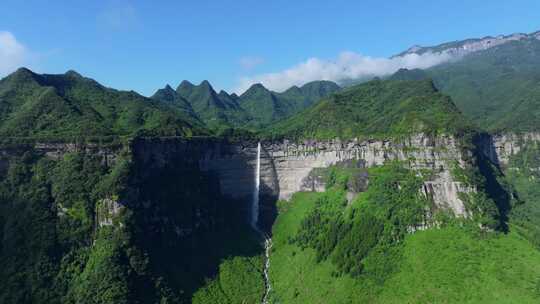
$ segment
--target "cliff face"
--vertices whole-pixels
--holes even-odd
[[[269,190],[280,199],[289,199],[293,193],[300,191],[320,190],[324,189],[324,184],[319,179],[316,185],[307,180],[311,171],[316,168],[324,168],[334,164],[350,160],[361,160],[366,167],[381,165],[386,161],[392,160],[401,161],[407,166],[415,170],[429,170],[430,174],[425,183],[423,190],[426,195],[433,198],[434,202],[440,207],[449,208],[457,215],[465,215],[466,211],[463,203],[458,196],[458,192],[468,192],[472,190],[453,178],[451,172],[454,165],[465,167],[464,157],[454,137],[441,137],[433,138],[420,134],[400,142],[382,141],[346,141],[312,142],[296,143],[286,142],[267,144],[263,145],[265,152],[265,174],[261,173],[261,177]]]
[[[483,153],[494,163],[502,167],[503,169],[509,166],[511,157],[523,150],[525,146],[534,143],[540,143],[540,133],[525,133],[521,134],[507,133],[505,134],[491,135],[487,135],[481,138],[478,146],[481,147]]]
[[[324,191],[324,179],[310,174],[317,169],[352,160],[361,161],[365,167],[380,165],[389,160],[402,161],[412,169],[421,170],[428,176],[423,188],[424,195],[432,197],[438,207],[451,210],[457,215],[466,217],[466,209],[463,202],[459,197],[459,193],[474,191],[455,179],[451,173],[454,166],[465,167],[465,158],[454,137],[439,137],[433,138],[420,134],[400,142],[382,141],[307,141],[298,143],[289,141],[275,142],[263,142],[261,154],[261,186],[260,194],[264,201],[279,199],[288,200],[296,191]],[[134,155],[141,161],[151,166],[164,166],[172,159],[179,159],[215,176],[219,183],[222,194],[236,199],[247,200],[251,199],[254,187],[257,142],[229,143],[224,141],[196,140],[189,141],[161,139],[137,142],[133,146]],[[267,204],[262,208],[267,210],[271,207]]]
[[[108,166],[113,164],[116,160],[118,155],[124,147],[120,144],[116,145],[109,145],[105,146],[96,144],[56,143],[37,143],[33,144],[27,144],[4,146],[0,146],[0,175],[8,169],[10,158],[22,156],[26,151],[32,151],[36,153],[52,159],[58,159],[67,153],[74,152],[83,152],[91,154],[100,158],[103,163]]]
[[[422,192],[433,200],[437,207],[452,211],[459,216],[468,216],[466,207],[459,194],[472,192],[476,190],[460,182],[451,172],[458,167],[465,169],[472,152],[460,148],[457,138],[449,136],[431,137],[421,134],[399,141],[354,141],[312,141],[294,142],[290,141],[270,142],[262,142],[261,161],[261,180],[260,191],[263,213],[270,212],[272,203],[277,199],[289,200],[296,191],[324,191],[325,181],[319,169],[353,160],[359,161],[365,168],[380,165],[389,160],[401,161],[410,168],[419,172],[425,179]],[[135,140],[130,147],[134,160],[144,168],[165,168],[173,162],[177,164],[206,173],[218,184],[221,195],[247,203],[251,201],[254,189],[257,146],[255,141],[234,142],[212,139],[155,138]],[[476,146],[494,163],[502,167],[507,166],[511,156],[518,152],[530,141],[540,141],[540,134],[532,133],[518,136],[511,134],[481,137]],[[105,162],[113,162],[121,148],[102,148],[95,146],[80,146],[68,144],[37,144],[32,148],[56,159],[64,153],[72,151],[85,151],[103,156]],[[0,168],[3,167],[1,159],[19,153],[20,149],[0,149]]]

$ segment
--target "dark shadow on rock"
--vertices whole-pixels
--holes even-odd
[[[507,233],[509,228],[508,223],[513,201],[517,200],[517,195],[513,189],[504,183],[504,174],[500,167],[498,156],[496,152],[492,136],[488,134],[480,134],[475,139],[475,152],[476,164],[478,167],[481,175],[485,178],[484,189],[488,196],[490,198],[494,201],[497,207],[499,216],[498,218],[499,230]]]
[[[152,266],[151,277],[159,278],[184,299],[189,302],[195,292],[206,285],[208,279],[216,276],[219,271],[219,266],[224,259],[240,256],[245,257],[254,257],[264,252],[260,242],[260,238],[249,225],[250,204],[252,197],[248,196],[243,199],[232,199],[221,194],[220,181],[216,174],[202,171],[197,160],[199,156],[190,154],[202,153],[207,147],[204,143],[199,147],[188,149],[179,146],[185,143],[178,143],[179,148],[168,142],[165,149],[176,149],[176,151],[164,151],[162,156],[157,149],[150,153],[146,151],[140,162],[135,161],[135,177],[132,184],[132,191],[136,192],[136,197],[130,209],[134,212],[133,235],[138,247],[148,254],[148,258]]]
[[[261,230],[267,235],[271,235],[273,225],[278,215],[277,204],[278,198],[279,200],[280,190],[278,176],[274,160],[266,150],[262,147],[261,156],[267,159],[270,166],[270,172],[265,173],[270,175],[270,181],[268,184],[263,180],[261,180],[259,195],[260,206],[259,219],[259,225]]]

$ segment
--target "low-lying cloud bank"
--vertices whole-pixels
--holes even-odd
[[[245,77],[241,78],[235,92],[242,93],[255,83],[260,83],[269,89],[280,92],[294,85],[300,86],[311,81],[320,80],[330,80],[338,83],[350,80],[368,77],[383,76],[389,75],[402,68],[412,69],[416,68],[425,69],[448,61],[452,59],[451,55],[447,53],[425,53],[421,55],[415,54],[408,54],[404,56],[389,58],[379,58],[367,56],[352,52],[343,52],[334,60],[327,60],[316,58],[311,58],[299,64],[281,72],[263,74],[250,77]]]
[[[12,33],[5,31],[0,31],[0,78],[12,72],[20,66],[24,64],[27,58],[27,51],[25,47],[18,41]]]

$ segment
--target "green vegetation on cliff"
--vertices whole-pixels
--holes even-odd
[[[507,180],[512,184],[516,192],[521,203],[511,210],[510,218],[512,223],[518,227],[520,232],[531,241],[540,249],[540,173],[537,168],[540,168],[540,143],[528,142],[520,152],[511,157],[509,167],[505,171]]]
[[[443,213],[438,215],[439,227],[413,233],[406,233],[406,227],[421,222],[425,204],[418,196],[417,178],[414,174],[396,166],[386,165],[369,170],[370,180],[368,190],[360,194],[352,203],[347,204],[341,187],[332,186],[324,193],[296,193],[290,202],[280,202],[279,214],[273,229],[273,244],[270,273],[273,288],[272,299],[276,303],[537,303],[540,299],[540,252],[529,242],[512,229],[508,234],[479,230],[477,225],[467,221],[453,219]],[[346,180],[341,173],[336,180]]]
[[[438,92],[430,81],[373,80],[369,82],[349,88],[324,99],[313,106],[285,120],[274,125],[264,134],[271,137],[327,139],[339,138],[343,139],[361,137],[396,137],[410,135],[421,132],[429,134],[437,134],[444,133],[453,134],[464,133],[470,129],[471,125],[464,117],[448,97]]]

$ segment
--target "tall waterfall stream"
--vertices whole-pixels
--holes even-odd
[[[271,238],[260,229],[258,225],[259,209],[259,199],[260,177],[260,161],[261,145],[259,141],[257,148],[257,156],[255,177],[255,181],[251,214],[251,224],[254,229],[264,238],[265,258],[264,268],[263,272],[265,289],[264,295],[262,300],[262,304],[267,304],[269,295],[271,290],[271,285],[269,277],[270,257],[270,251],[272,246],[272,242]]]

